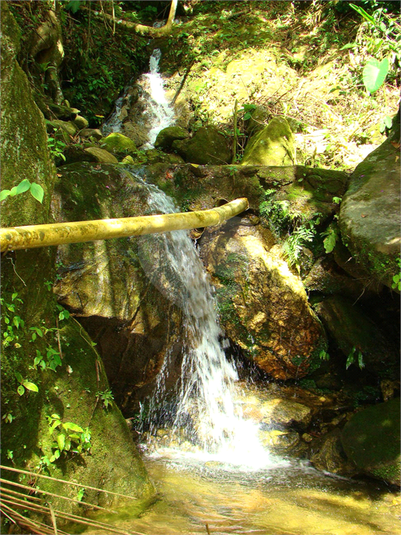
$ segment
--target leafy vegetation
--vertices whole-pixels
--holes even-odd
[[[12,197],[29,191],[32,196],[39,202],[42,203],[44,195],[44,191],[42,186],[34,182],[31,183],[28,179],[23,179],[18,185],[13,187],[11,190],[5,189],[0,191],[0,201],[4,200],[8,197]]]

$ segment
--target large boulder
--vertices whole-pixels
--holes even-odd
[[[90,155],[92,157],[99,163],[118,163],[118,161],[116,157],[112,154],[106,150],[98,147],[89,147],[83,150]]]
[[[138,152],[136,146],[133,140],[124,135],[120,133],[113,132],[99,142],[100,147],[115,155],[125,155]]]
[[[38,472],[46,470],[59,481],[44,479],[35,480],[35,486],[44,491],[60,494],[68,498],[76,498],[76,488],[67,485],[61,480],[74,481],[83,485],[124,493],[145,501],[154,494],[154,488],[148,477],[121,413],[112,399],[102,363],[85,330],[57,306],[55,298],[49,289],[55,276],[55,248],[48,247],[28,250],[20,250],[6,255],[2,264],[2,333],[7,333],[7,340],[2,337],[2,414],[7,416],[6,424],[2,426],[2,464]],[[1,155],[3,186],[9,190],[25,178],[42,186],[44,191],[43,204],[39,203],[27,192],[6,199],[2,207],[2,224],[7,226],[52,223],[50,208],[54,184],[57,179],[56,171],[47,148],[47,137],[44,119],[32,97],[29,81],[16,60],[19,47],[19,34],[17,25],[5,2],[1,4],[1,24],[2,126]],[[79,453],[67,450],[59,437],[59,458],[54,457],[56,449],[54,444],[60,430],[50,428],[49,419],[54,414],[58,414],[62,423],[72,423],[84,429],[89,427],[85,440],[91,451]],[[72,500],[57,500],[49,496],[56,509],[73,512],[83,512],[81,506]],[[85,500],[91,503],[99,503],[99,493],[86,490]],[[17,479],[20,475],[3,470],[3,477]],[[108,394],[109,405],[105,407],[99,396]],[[27,483],[27,476],[21,476],[21,482]]]
[[[339,221],[342,236],[342,240],[359,264],[369,271],[371,278],[392,288],[393,278],[400,270],[398,263],[401,242],[400,221],[400,170],[399,147],[399,123],[389,138],[357,166],[351,177],[350,185],[342,202]],[[393,288],[398,291],[397,284]]]
[[[177,140],[182,140],[188,138],[189,136],[188,132],[179,126],[169,126],[169,127],[162,129],[157,136],[154,146],[157,148],[164,150],[171,148],[173,142]]]
[[[401,464],[400,457],[400,399],[396,398],[389,401],[363,409],[353,415],[343,430],[341,439],[343,447],[348,457],[356,466],[359,470],[369,475],[395,485],[400,485]]]
[[[200,242],[201,248],[201,255],[212,277],[215,286],[221,324],[229,338],[242,349],[245,355],[261,369],[276,379],[292,379],[306,376],[319,362],[319,354],[326,346],[326,339],[322,325],[309,305],[306,293],[299,277],[291,272],[286,262],[281,258],[277,247],[273,247],[274,239],[266,229],[254,227],[248,219],[233,218],[221,227],[204,233]]]
[[[177,140],[172,143],[172,149],[176,151],[179,155],[183,157],[185,161],[197,164],[223,165],[231,162],[231,152],[226,139],[218,130],[210,126],[204,127],[198,129],[194,136],[190,139]]]
[[[294,137],[290,127],[287,121],[284,117],[274,117],[267,126],[255,133],[250,139],[247,144],[241,164],[246,165],[283,166],[295,165],[295,152]]]

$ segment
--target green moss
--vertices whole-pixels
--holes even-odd
[[[369,407],[354,414],[345,427],[342,434],[342,443],[347,456],[361,469],[377,477],[382,477],[387,481],[392,482],[399,479],[400,471],[400,401],[398,397],[387,402]]]

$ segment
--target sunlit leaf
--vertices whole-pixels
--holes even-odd
[[[10,190],[6,189],[0,191],[0,201],[2,201],[10,195]]]
[[[372,94],[379,89],[384,82],[388,72],[389,68],[389,63],[388,58],[384,58],[380,63],[376,58],[371,58],[367,63],[363,71],[363,81],[366,88],[368,92]]]
[[[44,195],[44,192],[43,187],[36,183],[32,183],[30,189],[30,191],[33,197],[41,203],[42,203]]]
[[[64,450],[65,442],[65,435],[61,433],[57,437],[57,443],[60,451],[62,451]]]
[[[37,385],[33,383],[26,380],[24,380],[23,383],[23,385],[27,390],[37,392],[39,391]]]
[[[29,190],[31,186],[31,184],[29,180],[27,179],[23,179],[17,186],[17,194],[20,194],[25,192]]]
[[[18,394],[21,396],[25,393],[25,388],[21,385],[19,385],[17,389]]]
[[[79,426],[76,424],[72,422],[67,422],[63,424],[63,427],[67,430],[69,430],[81,433],[83,432],[83,429]]]

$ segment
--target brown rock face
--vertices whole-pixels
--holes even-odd
[[[273,238],[267,230],[252,226],[246,219],[234,218],[217,230],[205,232],[201,240],[201,255],[207,266],[215,286],[220,314],[220,321],[228,337],[241,347],[247,357],[255,363],[258,367],[277,379],[288,379],[305,376],[316,362],[315,358],[326,343],[323,328],[308,303],[306,294],[300,279],[290,271],[287,264],[278,254],[277,248],[272,246]]]
[[[59,302],[68,307],[80,321],[95,342],[103,360],[108,378],[119,406],[128,414],[135,405],[138,392],[150,387],[162,366],[166,355],[170,354],[170,362],[179,361],[181,354],[179,339],[181,327],[181,310],[170,300],[174,289],[167,287],[167,280],[156,281],[154,274],[142,266],[146,252],[140,248],[138,239],[117,239],[59,246],[58,252],[59,273],[55,289]],[[76,163],[60,168],[61,179],[57,199],[59,220],[88,220],[103,217],[124,217],[143,214],[146,209],[146,188],[130,174],[113,166]],[[168,379],[174,382],[175,378],[171,373]]]

